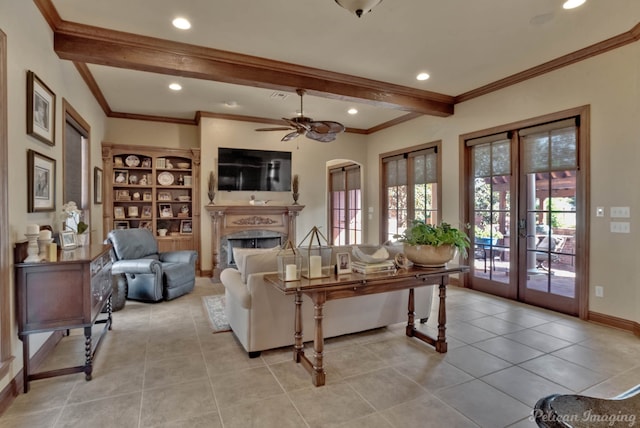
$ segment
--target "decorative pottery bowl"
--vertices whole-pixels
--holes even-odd
[[[389,253],[386,248],[382,247],[372,246],[354,246],[352,250],[352,255],[357,259],[363,262],[368,263],[379,263],[388,259],[389,257]]]
[[[444,245],[437,247],[426,245],[412,245],[404,244],[404,251],[406,258],[418,266],[423,267],[442,267],[456,256],[457,252],[457,248],[452,245]]]
[[[187,162],[179,162],[176,164],[178,168],[183,169],[188,169],[190,166],[191,165]]]

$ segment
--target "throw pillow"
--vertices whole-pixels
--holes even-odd
[[[234,259],[238,270],[242,273],[245,271],[245,261],[246,257],[252,254],[261,254],[273,251],[277,252],[281,247],[277,246],[273,248],[248,248],[234,247],[233,250]],[[243,283],[245,280],[243,276]]]
[[[252,253],[245,255],[242,269],[239,269],[241,274],[241,280],[243,283],[247,283],[248,276],[254,273],[269,272],[277,272],[277,256],[280,250],[277,246],[276,248]]]

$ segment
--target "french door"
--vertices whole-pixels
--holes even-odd
[[[586,316],[587,300],[586,255],[585,246],[587,230],[587,160],[588,149],[586,131],[588,109],[577,109],[560,114],[513,126],[510,130],[465,140],[465,167],[468,193],[465,214],[471,226],[472,249],[469,261],[471,269],[467,286],[478,290],[573,315]]]

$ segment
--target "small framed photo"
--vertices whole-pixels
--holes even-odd
[[[152,201],[152,193],[150,192],[144,192],[143,195],[143,201]]]
[[[153,230],[152,222],[150,221],[140,221],[139,225],[138,227],[142,229],[146,229],[145,228],[151,231]]]
[[[117,156],[119,157],[114,157],[114,166],[119,167],[123,167],[124,165],[122,157],[121,157]]]
[[[173,217],[173,212],[170,204],[158,204],[159,214],[160,217],[165,218],[169,218]]]
[[[344,274],[351,273],[351,260],[350,255],[347,251],[342,253],[337,253],[336,257],[337,263],[337,274]]]
[[[28,196],[28,212],[34,212],[55,211],[56,170],[56,160],[31,150],[27,151],[27,176]]]
[[[114,170],[114,174],[113,181],[116,184],[128,184],[128,171],[124,170]]]
[[[142,168],[151,168],[151,158],[144,158],[141,165]]]
[[[114,218],[117,219],[125,219],[125,214],[124,207],[120,206],[115,206],[114,209]]]
[[[144,206],[143,205],[142,210],[141,218],[152,218],[152,207],[150,206]]]
[[[102,204],[103,182],[103,170],[98,167],[94,167],[94,204]]]
[[[128,217],[135,218],[139,216],[139,213],[138,206],[129,206],[128,209]]]
[[[180,227],[180,234],[192,234],[192,220],[181,220]]]
[[[114,229],[129,229],[129,221],[117,221],[115,222],[114,223]]]
[[[55,122],[56,100],[55,93],[48,88],[32,71],[27,71],[27,134],[51,146],[55,146]]]
[[[76,235],[74,231],[63,231],[61,232],[60,233],[60,245],[63,250],[67,250],[76,248],[77,246]]]
[[[158,201],[171,201],[171,193],[167,192],[158,192]]]
[[[116,190],[116,200],[121,201],[127,201],[131,200],[131,198],[129,190]]]

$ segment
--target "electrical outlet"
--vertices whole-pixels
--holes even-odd
[[[603,286],[595,286],[595,296],[598,297],[603,297],[604,293]]]

